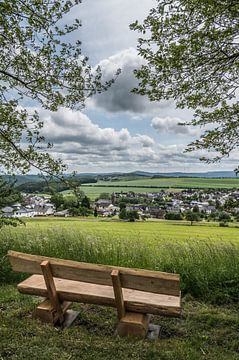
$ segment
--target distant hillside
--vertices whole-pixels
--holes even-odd
[[[208,172],[196,173],[194,172],[190,173],[178,172],[166,173],[162,173],[154,174],[153,177],[159,176],[160,177],[181,177],[181,178],[185,177],[206,178],[239,178],[238,176],[236,176],[235,172],[231,171],[210,171],[212,172]]]
[[[80,173],[75,176],[78,181],[84,183],[90,182],[94,182],[98,180],[112,181],[116,181],[121,179],[128,180],[134,180],[142,178],[237,178],[239,179],[233,171],[219,171],[199,172],[201,173],[193,172],[189,173],[181,172],[169,172],[165,173],[155,172],[134,171],[127,173],[122,172],[102,173]],[[30,184],[43,182],[43,178],[39,175],[16,175],[15,177],[7,176],[2,176],[7,180],[13,181],[15,179],[18,186],[23,184],[32,183]]]

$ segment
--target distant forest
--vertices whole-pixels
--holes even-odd
[[[50,180],[50,181],[27,182],[16,186],[16,189],[21,192],[30,193],[51,193],[64,191],[70,189],[70,186],[63,182],[54,180]],[[97,179],[91,177],[82,178],[73,181],[74,186],[90,183],[96,183]]]

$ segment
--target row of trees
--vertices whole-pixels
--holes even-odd
[[[165,219],[168,220],[182,220],[184,219],[191,222],[191,226],[194,222],[198,222],[204,220],[204,219],[208,221],[217,221],[219,222],[221,226],[226,226],[227,222],[231,222],[234,220],[239,221],[239,214],[235,215],[235,217],[234,218],[228,213],[223,211],[219,212],[212,212],[211,214],[207,214],[204,212],[192,211],[188,211],[184,213],[166,213],[165,215]]]

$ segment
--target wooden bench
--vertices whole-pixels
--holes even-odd
[[[180,279],[178,274],[173,274],[155,271],[91,264],[27,254],[13,251],[9,251],[8,254],[12,269],[17,272],[21,272],[34,274],[16,286],[21,293],[39,296],[46,298],[35,310],[34,316],[46,321],[54,324],[58,323],[62,324],[65,319],[67,310],[72,302],[95,304],[116,307],[119,321],[117,331],[120,336],[123,336],[131,334],[145,337],[148,330],[149,320],[149,314],[179,317],[181,313],[181,296],[179,283]]]

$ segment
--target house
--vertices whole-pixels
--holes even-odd
[[[7,206],[3,208],[0,210],[0,212],[2,217],[12,217],[14,213],[14,211],[13,207]]]
[[[35,215],[35,213],[34,209],[28,209],[24,207],[20,207],[22,208],[16,210],[13,214],[12,217],[16,218],[29,217],[27,218],[32,217],[36,216]]]
[[[95,204],[96,208],[97,206],[97,210],[100,209],[104,209],[108,207],[109,205],[113,205],[111,201],[112,200],[104,199],[99,199]]]
[[[69,211],[67,208],[66,210],[58,211],[54,213],[54,216],[63,217],[68,217],[69,215]]]
[[[164,219],[165,215],[165,210],[162,209],[158,207],[153,206],[149,206],[151,207],[148,207],[144,214],[147,215],[148,215],[153,218]]]

